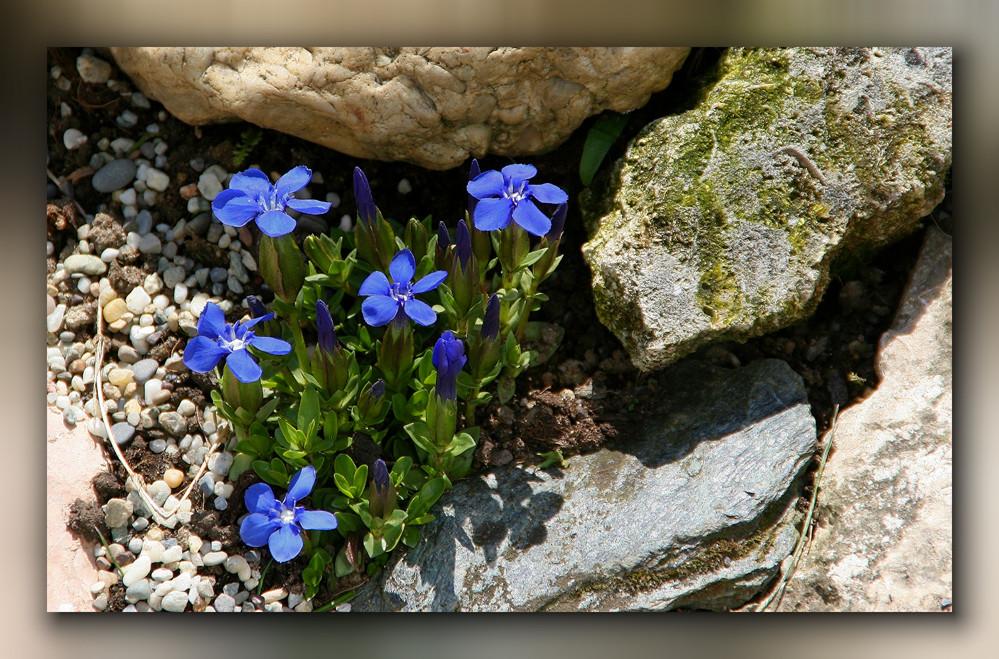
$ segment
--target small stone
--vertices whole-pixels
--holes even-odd
[[[105,519],[105,523],[108,528],[113,528],[123,526],[128,523],[133,511],[133,507],[130,501],[119,498],[112,498],[104,505]]]
[[[125,300],[128,311],[134,314],[141,314],[146,307],[150,304],[152,300],[149,294],[141,287],[137,286],[129,293]]]
[[[197,409],[194,403],[188,399],[184,399],[177,405],[177,412],[185,417],[191,417],[196,413]]]
[[[133,381],[133,374],[131,370],[124,368],[112,368],[107,375],[107,381],[116,386],[122,387]]]
[[[137,247],[139,251],[145,254],[160,254],[162,251],[162,243],[160,237],[154,233],[148,233],[143,235]]]
[[[131,159],[121,158],[113,160],[105,165],[95,173],[91,180],[92,185],[97,192],[109,193],[126,187],[134,181],[137,169],[135,164]]]
[[[225,561],[228,556],[225,551],[213,551],[204,555],[204,565],[209,566],[220,565]]]
[[[212,455],[208,461],[208,469],[214,474],[220,478],[226,477],[232,465],[234,458],[231,453],[224,451]]]
[[[133,438],[136,428],[126,422],[119,422],[112,425],[111,432],[115,442],[120,446],[125,444]]]
[[[213,603],[216,611],[222,613],[232,613],[235,609],[236,603],[234,598],[226,593],[223,593],[216,597]]]
[[[94,599],[92,603],[93,608],[97,611],[103,611],[107,609],[108,603],[108,597],[107,593],[99,593]]]
[[[147,445],[150,451],[157,454],[161,453],[166,450],[167,446],[167,441],[163,439],[159,438],[149,441],[148,445]],[[140,425],[142,422],[142,418],[140,415]],[[166,472],[163,478],[166,479]]]
[[[67,150],[75,150],[87,143],[88,139],[86,135],[76,128],[70,128],[65,131],[63,135],[63,142]]]
[[[183,435],[186,430],[187,426],[186,420],[182,416],[176,412],[165,412],[160,415],[158,420],[161,427],[175,437],[179,437]]]
[[[163,479],[171,489],[175,489],[183,483],[184,477],[184,473],[177,469],[169,469],[164,472]]]
[[[153,570],[151,574],[151,578],[155,581],[160,583],[165,582],[169,580],[173,577],[173,572],[166,568],[160,568]]]
[[[64,264],[65,271],[71,274],[80,273],[93,276],[104,274],[107,270],[107,264],[102,261],[99,257],[91,254],[72,254],[65,259]]]
[[[151,594],[152,585],[149,579],[143,578],[138,580],[130,585],[126,585],[125,599],[131,603],[136,603],[143,600],[148,600]],[[128,574],[126,568],[126,575]]]
[[[286,589],[282,588],[276,588],[262,593],[262,597],[265,604],[271,604],[287,597],[288,593]]]
[[[158,362],[154,359],[143,359],[132,364],[131,369],[132,376],[137,383],[142,384],[148,384],[148,382],[153,376],[159,366]],[[148,395],[148,387],[146,392]]]
[[[118,355],[119,361],[128,364],[134,364],[138,362],[141,356],[135,348],[127,344],[121,346],[118,351]],[[133,378],[134,376],[134,370],[133,372]]]
[[[151,568],[151,561],[149,556],[141,555],[130,565],[124,569],[122,580],[123,585],[127,588],[141,580],[145,579],[150,572]]]
[[[107,83],[110,78],[112,71],[112,66],[107,62],[90,54],[84,54],[77,57],[76,64],[77,71],[84,82],[102,85]]]
[[[188,594],[184,591],[179,591],[175,590],[164,596],[162,602],[162,607],[164,611],[176,612],[180,612],[184,611],[188,603]]]

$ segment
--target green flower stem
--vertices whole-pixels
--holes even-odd
[[[299,320],[300,312],[297,308],[289,313],[288,321],[293,337],[293,348],[299,367],[300,371],[311,373],[310,364],[307,353],[306,345]],[[291,381],[295,382],[300,386],[303,384],[298,381],[298,378],[292,377]]]

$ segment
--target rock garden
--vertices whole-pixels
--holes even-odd
[[[46,340],[48,428],[48,610],[109,612],[950,611],[952,604],[952,300],[951,267],[952,51],[948,48],[94,48],[51,48],[47,60]]]

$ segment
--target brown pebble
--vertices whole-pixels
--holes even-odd
[[[181,470],[175,469],[169,469],[164,472],[163,479],[171,489],[175,489],[183,483],[184,478],[184,474]]]
[[[69,372],[75,375],[81,375],[86,367],[86,362],[82,359],[75,359],[70,363],[69,368]]]
[[[196,183],[192,183],[187,185],[182,186],[179,190],[181,197],[186,200],[189,200],[199,195],[200,193],[198,187]]]

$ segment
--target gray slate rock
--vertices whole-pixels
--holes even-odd
[[[839,258],[858,258],[913,231],[942,198],[952,155],[952,51],[948,48],[731,49],[721,62],[721,75],[694,110],[656,120],[636,136],[612,172],[582,193],[580,207],[592,238],[582,249],[592,273],[597,317],[620,338],[635,365],[645,370],[657,370],[713,340],[746,340],[792,324],[812,313],[828,284],[831,264]]]
[[[563,472],[515,468],[459,482],[432,510],[438,518],[425,528],[421,542],[384,571],[381,578],[362,587],[352,604],[355,611],[527,611],[724,609],[744,604],[770,581],[796,541],[794,502],[800,490],[800,477],[815,447],[815,430],[802,381],[785,362],[766,359],[732,371],[688,359],[670,371],[663,386],[669,392],[661,418],[650,420],[636,436],[590,455],[573,457]]]
[[[953,599],[953,514],[952,239],[931,226],[892,327],[882,335],[875,364],[882,379],[876,391],[860,404],[845,410],[840,416],[819,493],[819,516],[834,523],[818,525],[808,552],[789,583],[780,608],[786,611],[940,611]]]
[[[137,170],[135,163],[129,159],[121,158],[111,161],[95,173],[91,181],[95,190],[104,193],[109,193],[126,187],[134,181]]]

